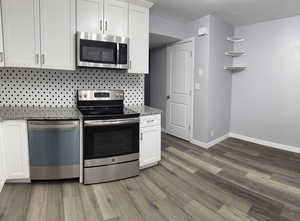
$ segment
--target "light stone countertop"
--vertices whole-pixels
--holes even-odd
[[[0,107],[0,121],[7,120],[74,120],[81,119],[82,116],[80,112],[74,107],[67,108],[59,107]]]
[[[82,115],[76,107],[71,107],[67,108],[63,107],[0,107],[0,121],[7,120],[72,120],[81,119]],[[137,112],[142,116],[146,116],[150,115],[161,114],[162,112],[161,110],[144,105],[139,106],[127,106],[127,108]]]
[[[128,108],[141,114],[139,115],[141,116],[146,116],[150,115],[161,114],[162,112],[161,110],[154,108],[144,105],[140,105],[142,106],[127,106],[127,108]]]

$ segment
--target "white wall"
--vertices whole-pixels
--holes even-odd
[[[235,63],[245,63],[250,66],[247,70],[233,75],[231,123],[231,132],[276,143],[300,147],[300,138],[299,134],[300,128],[300,28],[300,16],[235,28],[235,34],[245,37],[246,41],[238,46],[236,49],[245,50],[247,55],[241,58],[235,60]]]

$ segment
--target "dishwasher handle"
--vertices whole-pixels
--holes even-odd
[[[79,128],[79,121],[29,121],[28,124],[28,128],[31,129],[74,129]]]

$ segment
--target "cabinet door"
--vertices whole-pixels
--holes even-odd
[[[0,9],[0,67],[3,67],[4,65],[4,53],[3,42],[3,38],[2,23],[2,13]],[[0,8],[1,10],[1,6],[0,4]]]
[[[43,68],[54,69],[75,70],[75,4],[75,0],[40,0],[41,33],[41,62]]]
[[[94,33],[103,32],[103,27],[104,23],[103,19],[103,0],[77,0],[77,31],[84,32],[90,32]]]
[[[140,167],[145,167],[152,164],[157,162],[160,161],[161,157],[161,127],[159,126],[154,126],[156,127],[151,127],[141,128],[140,131],[141,135],[140,140],[141,140],[140,145]]]
[[[127,71],[130,73],[149,73],[149,10],[150,9],[130,4],[129,9],[129,33],[130,43],[129,47],[130,63],[130,69]]]
[[[104,29],[104,33],[109,35],[124,36],[128,36],[128,3],[122,1],[114,0],[104,0],[104,14],[105,20]]]
[[[5,158],[6,168],[7,179],[29,179],[29,161],[28,144],[27,129],[27,125],[26,121],[4,121],[3,124],[3,142],[4,154]]]
[[[0,193],[2,189],[6,180],[6,175],[5,164],[5,160],[4,151],[2,143],[3,142],[2,129],[2,124],[0,121]]]
[[[40,67],[39,58],[40,51],[39,32],[39,0],[2,0],[3,23],[4,43],[5,41],[4,47],[6,66],[21,67]]]

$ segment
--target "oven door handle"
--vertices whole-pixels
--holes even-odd
[[[139,118],[127,118],[129,119],[124,119],[106,120],[100,120],[84,121],[84,126],[87,127],[103,126],[116,125],[131,124],[135,123],[139,123]]]

